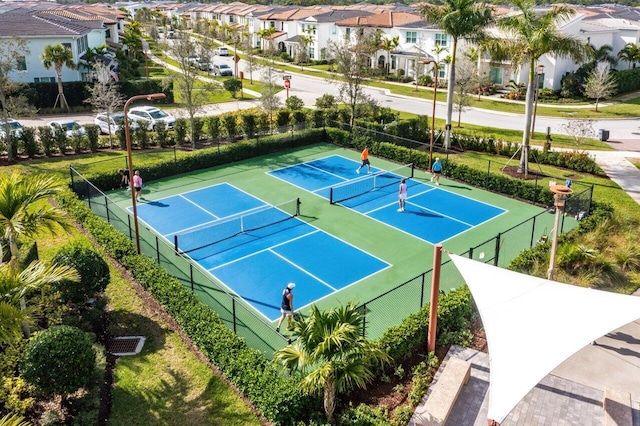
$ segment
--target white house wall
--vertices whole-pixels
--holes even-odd
[[[26,71],[15,71],[10,74],[10,78],[15,81],[26,83],[34,82],[34,78],[51,77],[56,78],[56,74],[53,65],[48,71],[44,66],[40,57],[44,50],[45,46],[69,43],[73,54],[73,60],[76,64],[78,60],[78,54],[76,46],[76,38],[68,37],[44,37],[40,38],[27,38],[30,54],[26,56]],[[72,70],[66,67],[62,67],[62,81],[77,81],[81,80],[81,74],[79,70]]]

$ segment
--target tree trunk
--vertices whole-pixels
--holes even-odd
[[[534,71],[533,65],[535,61],[531,61],[530,64],[529,77],[526,96],[525,109],[525,124],[523,134],[521,158],[518,168],[518,173],[524,173],[525,180],[528,176],[528,156],[531,126],[532,122],[532,116],[534,100],[534,94],[535,92],[533,75]]]
[[[63,87],[62,83],[61,70],[56,69],[57,79],[58,90],[58,94],[60,102],[60,105],[61,109],[64,108],[69,109],[66,99],[64,95]]]
[[[334,410],[335,410],[335,379],[333,371],[325,381],[324,388],[324,408],[327,420],[330,423],[332,423]]]
[[[447,93],[447,110],[446,119],[445,134],[444,145],[445,149],[449,149],[450,145],[450,141],[452,124],[453,105],[454,99],[455,77],[455,64],[457,45],[457,39],[454,38],[452,48],[451,61],[449,69],[449,73]],[[439,72],[439,68],[438,70],[435,72]]]

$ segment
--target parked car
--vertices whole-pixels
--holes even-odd
[[[173,129],[175,125],[175,118],[156,107],[148,106],[143,106],[141,107],[135,107],[130,109],[128,115],[133,120],[141,123],[139,124],[146,123],[148,130],[153,130],[156,124],[162,121],[165,123],[167,129]]]
[[[223,56],[229,56],[228,48],[226,47],[219,47],[214,51],[216,55]]]
[[[233,72],[231,68],[227,65],[225,64],[215,64],[214,63],[212,72],[213,71],[214,75],[219,76],[233,76]]]
[[[98,113],[94,119],[94,124],[98,126],[101,134],[114,134],[118,131],[119,127],[124,125],[124,114],[120,112],[110,113],[108,119],[106,113]],[[138,127],[137,121],[132,120],[129,116],[129,125],[131,130],[132,130]]]
[[[174,30],[169,30],[167,33],[166,38],[170,39],[174,39],[175,38],[175,34]]]
[[[187,59],[187,63],[191,66],[196,67],[200,59],[198,56],[189,56]]]
[[[8,123],[10,128],[10,134],[16,138],[21,136],[23,127],[21,123],[14,119],[8,117],[7,122],[0,121],[0,139],[5,139],[7,134],[6,131],[6,123]]]
[[[204,59],[199,59],[196,65],[197,68],[202,71],[213,71],[213,69],[214,65],[208,61]]]
[[[72,137],[78,135],[83,136],[87,134],[85,128],[80,125],[76,121],[64,119],[62,120],[58,120],[49,122],[48,124],[54,132],[58,129],[61,128],[65,130],[67,137],[71,138]]]

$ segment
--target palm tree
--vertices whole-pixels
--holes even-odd
[[[534,0],[513,0],[517,12],[503,16],[496,21],[496,25],[503,31],[504,36],[492,39],[486,44],[493,60],[510,60],[516,70],[523,65],[528,66],[528,81],[526,98],[525,121],[523,134],[521,158],[518,169],[526,178],[528,174],[528,156],[536,76],[536,63],[540,57],[547,54],[558,57],[570,57],[576,62],[581,62],[587,57],[590,50],[587,44],[572,36],[561,33],[558,29],[558,24],[571,18],[576,11],[572,6],[564,5],[554,5],[540,14],[537,10]]]
[[[637,62],[640,62],[640,45],[633,43],[627,43],[624,47],[618,54],[618,59],[620,59],[629,62],[632,66],[632,68],[635,68]]]
[[[24,325],[32,320],[34,309],[26,309],[23,298],[46,285],[57,283],[63,281],[79,281],[80,277],[74,268],[64,265],[48,266],[36,260],[19,274],[8,264],[0,266],[0,345],[8,344],[19,339],[25,330]],[[29,337],[27,331],[24,337]]]
[[[352,303],[322,312],[313,304],[310,316],[294,324],[293,337],[298,339],[294,343],[276,352],[274,361],[290,370],[301,374],[300,390],[309,394],[324,393],[324,408],[327,419],[331,423],[335,406],[336,392],[346,392],[356,387],[363,388],[373,379],[374,372],[373,368],[376,364],[381,366],[389,361],[388,355],[365,339],[361,334],[363,318],[361,310]]]
[[[458,41],[462,39],[467,39],[473,41],[478,41],[484,38],[484,29],[492,20],[491,9],[484,4],[471,0],[445,0],[443,5],[426,4],[420,9],[426,22],[434,24],[446,32],[452,38],[451,57],[449,68],[447,98],[447,110],[444,145],[447,149],[450,145],[450,139],[454,99],[455,77],[455,66]]]
[[[65,108],[69,111],[69,107],[65,97],[62,82],[62,67],[65,66],[70,69],[75,69],[76,65],[73,59],[73,53],[69,48],[60,44],[55,45],[49,45],[45,46],[41,58],[44,67],[48,70],[53,66],[56,72],[58,87],[58,95],[54,104],[54,109],[60,100],[60,108]]]
[[[592,63],[594,64],[594,68],[598,63],[607,62],[612,68],[618,64],[618,58],[612,55],[613,47],[606,44],[597,49],[593,45],[589,45],[589,47],[592,51]]]
[[[382,50],[387,51],[387,60],[385,65],[386,71],[386,75],[389,75],[390,69],[390,52],[399,46],[400,41],[400,37],[398,34],[396,37],[390,38],[385,37],[381,42],[380,46]]]
[[[59,229],[70,230],[71,224],[63,213],[42,201],[62,191],[62,186],[51,177],[40,175],[26,176],[15,170],[11,175],[0,177],[0,227],[3,231],[4,237],[8,240],[11,257],[10,265],[16,271],[18,267],[18,240],[20,236],[34,237],[43,229],[53,232]]]

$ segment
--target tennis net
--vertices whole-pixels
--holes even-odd
[[[372,191],[392,185],[397,185],[402,178],[414,178],[414,163],[410,163],[389,171],[382,171],[369,175],[351,180],[334,186],[330,188],[330,203],[332,204],[347,200],[367,193]]]
[[[196,227],[174,235],[174,244],[176,253],[189,253],[215,244],[241,234],[261,229],[294,218],[300,214],[300,199],[297,198],[277,205],[268,205],[249,210],[239,214],[218,220],[205,226]]]

